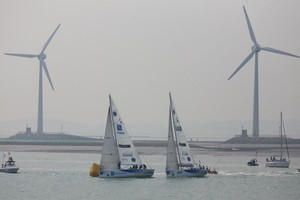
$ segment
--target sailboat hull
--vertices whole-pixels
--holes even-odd
[[[11,173],[17,173],[19,169],[19,167],[15,166],[5,166],[7,167],[0,168],[0,172]]]
[[[154,173],[154,169],[109,169],[107,170],[100,170],[99,175],[99,177],[104,178],[148,178],[152,177]]]
[[[180,169],[176,170],[166,170],[166,176],[169,177],[204,177],[207,173],[208,172],[204,169]]]
[[[276,160],[272,161],[266,162],[266,167],[270,167],[281,168],[289,168],[290,161],[282,160]]]

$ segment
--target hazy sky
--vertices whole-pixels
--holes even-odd
[[[8,121],[24,118],[37,118],[38,82],[38,60],[5,56],[4,52],[21,53],[38,53],[58,24],[62,24],[46,51],[47,57],[46,61],[55,89],[54,93],[44,75],[44,119],[56,119],[95,126],[106,121],[108,105],[108,95],[111,93],[125,123],[153,123],[166,124],[168,120],[168,91],[172,92],[174,102],[183,123],[192,123],[237,120],[252,120],[254,59],[250,61],[238,74],[229,81],[227,79],[249,53],[252,43],[250,39],[242,6],[246,7],[258,42],[262,45],[300,55],[300,0],[294,0],[158,0],[53,0],[49,1],[31,0],[0,0],[0,121]],[[279,120],[279,111],[283,111],[286,118],[300,120],[300,59],[264,52],[260,52],[259,58],[260,118],[264,120]],[[35,130],[37,124],[30,124]]]

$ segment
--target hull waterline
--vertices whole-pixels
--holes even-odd
[[[100,170],[99,175],[100,178],[148,178],[152,177],[154,173],[154,169],[117,169],[108,169],[106,170]]]
[[[290,162],[288,161],[280,160],[276,160],[278,161],[274,161],[266,162],[266,167],[282,168],[289,168],[289,166]]]
[[[188,169],[186,170],[180,169],[176,170],[166,170],[166,176],[169,177],[205,177],[203,176],[207,175],[207,171],[204,169]]]
[[[19,167],[3,167],[5,168],[1,168],[0,171],[0,172],[11,173],[17,173],[19,169]]]

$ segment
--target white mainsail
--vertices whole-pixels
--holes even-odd
[[[114,133],[119,156],[119,164],[123,166],[136,165],[141,165],[143,164],[139,156],[138,155],[136,150],[126,129],[125,125],[122,121],[119,113],[111,97],[110,95],[110,97],[110,98],[111,115]]]
[[[178,168],[178,162],[176,150],[176,146],[174,141],[173,126],[172,117],[171,115],[172,109],[170,104],[169,111],[169,120],[168,137],[167,155],[166,168],[168,170],[177,170]]]
[[[175,136],[177,144],[178,153],[179,159],[179,166],[186,167],[191,167],[195,165],[196,163],[194,158],[190,150],[190,148],[188,144],[180,122],[174,105],[171,96],[171,94],[169,94],[170,97],[171,111],[172,109],[171,113],[173,121]]]
[[[102,170],[109,169],[118,169],[119,158],[114,137],[112,126],[111,107],[109,107],[107,119],[105,134],[104,139],[102,156],[101,157],[101,168]]]

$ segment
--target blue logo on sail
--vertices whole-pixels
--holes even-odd
[[[117,130],[117,133],[120,134],[124,134],[122,125],[121,124],[117,124],[116,126]]]
[[[122,131],[122,125],[118,124],[117,125],[117,129],[118,131]]]

